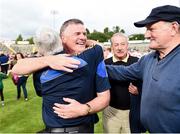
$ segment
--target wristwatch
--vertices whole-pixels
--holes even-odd
[[[87,112],[88,112],[89,115],[92,109],[91,107],[87,102],[86,105],[88,108]]]

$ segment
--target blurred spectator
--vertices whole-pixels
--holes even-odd
[[[7,76],[7,75],[1,72],[1,63],[0,66],[0,89],[1,103],[3,107],[4,105],[4,100],[3,87],[4,87],[3,84],[2,80],[8,77]]]
[[[28,96],[26,86],[27,81],[28,77],[28,75],[18,75],[19,78],[17,82],[17,99],[19,100],[21,96],[21,87],[22,87],[24,95],[24,99],[27,101],[28,100]],[[16,59],[17,61],[24,58],[23,54],[21,53],[17,53],[16,55]]]
[[[17,62],[15,58],[15,54],[14,53],[10,53],[12,54],[9,54],[9,58],[8,62],[9,64],[9,68],[7,69],[11,70],[12,68],[16,63]]]
[[[103,46],[104,58],[105,59],[112,57],[113,55],[111,52],[111,48],[106,46]]]
[[[2,52],[0,52],[0,58],[1,68],[3,73],[7,74],[8,68],[8,56],[6,55]]]

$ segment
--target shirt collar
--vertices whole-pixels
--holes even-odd
[[[159,57],[160,53],[159,55],[159,51],[156,50],[155,53],[154,58],[158,58],[156,59],[161,60],[169,55],[175,51],[180,47],[180,44],[178,45],[172,50],[164,57],[161,59]]]
[[[121,61],[127,63],[129,56],[128,52],[127,55],[123,60],[120,60],[118,59],[113,55],[112,59],[114,63],[115,62]]]

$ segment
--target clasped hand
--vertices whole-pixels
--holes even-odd
[[[63,104],[55,103],[53,109],[54,109],[54,113],[55,113],[60,117],[65,119],[74,118],[81,117],[79,116],[84,116],[88,114],[88,110],[86,109],[88,109],[87,105],[79,103],[79,102],[74,99],[67,98],[63,98],[64,101],[68,103],[69,104]]]

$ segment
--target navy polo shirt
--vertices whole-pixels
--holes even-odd
[[[62,71],[53,70],[49,68],[46,68],[37,72],[33,75],[34,82],[34,86],[36,90],[37,94],[43,98],[42,110],[43,120],[46,126],[49,127],[64,127],[73,126],[86,123],[94,123],[95,115],[89,115],[81,117],[70,119],[64,119],[60,117],[56,116],[58,115],[53,112],[53,109],[54,103],[60,103],[64,104],[67,103],[63,101],[63,97],[66,97],[77,100],[81,103],[86,103],[96,97],[96,93],[99,93],[108,90],[110,87],[105,66],[103,59],[103,51],[101,47],[97,45],[93,47],[89,49],[88,49],[79,55],[75,57],[74,58],[79,60],[81,63],[78,68],[79,69],[75,69],[73,73],[69,73]]]

